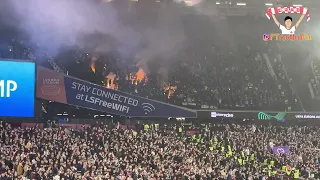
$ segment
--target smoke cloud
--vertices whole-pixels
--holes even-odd
[[[211,47],[210,42],[214,42],[213,37],[213,33],[218,32],[221,39],[229,34],[226,30],[224,25],[214,26],[219,20],[217,17],[218,12],[214,3],[207,3],[201,0],[190,0],[193,4],[189,8],[183,0],[177,0],[173,3],[167,4],[148,1],[140,2],[130,2],[124,1],[102,2],[98,0],[9,0],[3,0],[0,10],[0,17],[10,17],[7,22],[29,36],[29,43],[38,45],[33,50],[39,51],[35,54],[47,53],[53,56],[57,55],[61,49],[64,50],[68,47],[76,46],[80,48],[88,49],[87,52],[102,52],[100,53],[116,52],[121,55],[120,59],[134,59],[139,67],[143,67],[147,73],[146,64],[151,61],[156,61],[161,67],[161,74],[165,76],[173,61],[180,59],[177,53],[185,52],[185,49],[198,42],[194,40],[202,40],[209,42],[207,47]],[[195,14],[201,15],[195,18]]]
[[[107,3],[102,4],[95,1],[81,0],[57,0],[53,1],[47,0],[30,0],[26,1],[14,0],[9,0],[9,6],[12,11],[15,19],[19,20],[18,28],[23,32],[27,33],[31,39],[31,42],[39,44],[39,47],[51,53],[57,53],[58,49],[63,46],[83,45],[79,40],[84,35],[89,34],[93,34],[98,32],[106,35],[110,35],[114,37],[122,43],[133,42],[137,42],[136,37],[139,38],[135,32],[119,23],[116,10]]]
[[[93,51],[107,52],[116,49],[121,55],[126,56],[137,51],[141,60],[146,61],[152,60],[155,56],[169,56],[184,43],[185,36],[181,19],[177,15],[176,9],[164,8],[160,8],[153,12],[146,12],[138,10],[134,13],[135,17],[128,17],[129,6],[126,10],[117,7],[112,3],[103,3],[99,1],[91,0],[29,0],[25,1],[17,0],[5,0],[1,6],[3,10],[10,10],[1,15],[14,17],[7,21],[9,23],[28,35],[31,43],[38,45],[37,50],[54,55],[58,53],[61,47],[68,47],[77,46],[84,48],[88,46],[95,49]],[[133,2],[129,2],[133,7],[138,5]],[[83,38],[90,35],[96,38]],[[163,17],[166,12],[169,15]]]

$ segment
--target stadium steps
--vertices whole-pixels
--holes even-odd
[[[291,79],[292,77],[291,85],[292,87],[299,96],[299,99],[302,104],[304,112],[305,111],[318,111],[319,109],[319,101],[312,98],[310,92],[308,84],[308,82],[310,82],[310,70],[310,64],[305,62],[309,59],[306,59],[304,53],[298,52],[293,52],[287,53],[283,52],[280,56],[281,60],[284,65],[283,67],[286,69],[287,74]]]
[[[54,70],[60,73],[62,73],[66,74],[66,71],[63,70],[54,60],[55,59],[49,58],[48,61],[48,63],[52,66]]]

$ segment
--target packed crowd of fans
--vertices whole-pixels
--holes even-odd
[[[284,110],[288,111],[301,110],[296,94],[290,89],[289,80],[284,74],[282,70],[282,66],[275,57],[273,53],[265,53],[270,56],[270,61],[277,64],[274,66],[267,66],[266,60],[263,55],[265,47],[242,45],[233,49],[222,47],[211,42],[201,42],[204,47],[200,48],[198,43],[192,44],[181,51],[181,53],[177,53],[177,57],[171,57],[173,62],[168,62],[166,66],[162,69],[157,60],[151,61],[144,65],[144,79],[137,79],[136,74],[139,68],[135,67],[136,63],[135,61],[123,63],[119,63],[117,56],[98,56],[97,66],[94,72],[90,67],[91,55],[80,51],[76,51],[64,52],[62,56],[52,57],[41,57],[48,61],[47,67],[66,73],[97,84],[106,85],[107,75],[111,73],[115,75],[115,79],[112,82],[117,89],[123,91],[141,96],[166,102],[198,109],[200,108],[211,109],[245,109]],[[7,48],[3,48],[0,54],[1,58],[32,59],[38,59],[32,54],[31,48],[25,48],[23,42],[13,40]],[[276,76],[272,76],[270,68],[276,73]],[[69,66],[65,65],[68,61]],[[77,64],[77,68],[73,65]]]
[[[188,129],[182,126],[174,125],[168,126],[156,125],[146,125],[132,129],[128,129],[121,126],[108,127],[102,124],[77,130],[61,128],[49,128],[41,129],[37,127],[27,129],[13,128],[7,124],[1,127],[1,133],[0,173],[1,179],[63,179],[67,180],[78,179],[132,179],[136,180],[143,179],[147,180],[166,179],[193,179],[197,180],[204,179],[267,179],[275,179],[320,178],[319,160],[320,156],[319,149],[319,131],[317,127],[296,126],[292,127],[226,124],[207,125],[206,127]],[[272,148],[280,146],[288,146],[290,151],[273,152]]]
[[[265,109],[272,110],[276,109],[291,110],[291,106],[295,110],[299,109],[297,99],[288,86],[281,86],[281,81],[277,82],[275,78],[271,76],[265,61],[259,51],[252,50],[248,47],[239,53],[227,52],[213,52],[208,49],[207,54],[203,52],[198,56],[204,58],[196,60],[193,59],[185,60],[167,75],[174,77],[167,82],[175,89],[168,88],[164,90],[159,87],[155,91],[154,86],[148,88],[149,82],[141,82],[146,85],[134,87],[136,94],[147,97],[180,105],[187,105],[194,108],[229,109]],[[119,84],[120,90],[126,91],[131,88],[120,88],[124,84]],[[286,85],[290,84],[287,80]],[[130,86],[136,86],[135,83]],[[131,81],[126,82],[131,84]],[[288,79],[281,79],[285,81]]]
[[[0,127],[0,179],[55,179],[73,180],[77,179],[136,180],[158,180],[163,179],[179,180],[245,179],[249,180],[264,179],[320,179],[320,132],[318,126],[297,126],[218,123],[187,127],[180,124],[164,125],[153,124],[131,127],[117,125],[109,126],[101,124],[75,129],[54,126],[43,129],[37,126],[32,128],[19,128],[3,123]],[[144,52],[148,47],[148,39],[144,39],[139,47],[124,55],[115,48],[106,52],[95,52],[97,48],[89,49],[82,47],[62,48],[53,57],[36,44],[31,43],[11,27],[7,28],[0,24],[0,58],[34,60],[40,65],[90,82],[136,95],[191,108],[200,109],[270,110],[281,111],[302,111],[301,102],[291,85],[292,80],[286,72],[283,61],[279,57],[284,54],[292,54],[279,50],[274,44],[262,41],[262,36],[271,24],[260,22],[260,16],[251,15],[240,17],[216,17],[212,18],[189,11],[178,14],[185,34],[185,42],[174,53],[165,51],[151,56],[144,56]],[[138,29],[157,27],[154,19],[158,19],[157,13],[151,12],[152,18],[138,10],[129,15],[128,21],[140,20],[129,28]],[[90,45],[99,42],[91,39],[100,39],[104,45],[116,46],[120,42],[111,42],[116,38],[97,33],[93,38],[84,38]],[[310,82],[317,97],[319,94],[319,64],[315,59],[311,65],[314,80]],[[295,55],[288,55],[287,59],[294,59]],[[282,151],[273,151],[280,146]],[[251,29],[255,23],[254,33]]]
[[[11,27],[1,33],[0,40],[0,58],[23,59],[31,59],[37,61],[40,65],[49,67],[91,82],[107,86],[106,77],[111,73],[115,78],[110,87],[141,96],[166,102],[198,109],[256,109],[287,111],[302,110],[296,94],[289,87],[289,79],[285,78],[282,71],[276,73],[278,77],[272,76],[270,68],[278,69],[278,65],[269,67],[263,54],[267,53],[273,63],[274,52],[268,52],[269,47],[273,46],[263,42],[261,36],[270,25],[269,23],[261,23],[261,19],[266,20],[265,17],[248,15],[231,17],[225,17],[213,16],[216,21],[212,22],[208,16],[195,13],[191,13],[190,9],[180,9],[181,13],[174,13],[169,15],[179,16],[181,25],[184,30],[183,43],[177,44],[178,48],[173,52],[167,50],[162,53],[147,52],[149,39],[141,39],[141,45],[130,49],[130,53],[123,55],[118,48],[108,48],[108,52],[99,52],[94,70],[90,68],[92,57],[96,49],[84,49],[88,45],[93,44],[113,46],[120,43],[115,38],[108,34],[97,34],[85,36],[85,47],[61,47],[51,58],[39,45],[31,43],[27,40],[23,41],[21,36],[13,33]],[[142,20],[142,24],[130,24],[131,29],[148,29],[151,25],[158,25],[158,21],[153,21],[154,12],[150,14],[150,19],[143,10],[135,13],[125,12],[124,19]],[[135,77],[140,67],[145,73],[143,80]],[[256,24],[255,31],[247,30],[253,23]],[[172,41],[164,41],[170,45]],[[168,26],[169,30],[176,31]],[[45,66],[44,62],[48,62]]]

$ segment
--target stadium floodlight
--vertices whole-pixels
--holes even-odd
[[[264,5],[268,6],[272,6],[274,4],[270,3],[267,3]]]
[[[238,6],[246,6],[246,3],[237,3]]]
[[[219,3],[221,2],[216,2],[217,5],[221,4]]]

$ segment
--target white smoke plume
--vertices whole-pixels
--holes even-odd
[[[49,0],[28,0],[24,1],[16,0],[9,0],[9,6],[13,15],[20,23],[15,25],[22,31],[27,33],[31,37],[31,41],[38,44],[40,48],[44,48],[53,54],[62,46],[68,46],[79,45],[78,39],[85,34],[92,34],[98,32],[111,35],[121,42],[135,41],[139,41],[133,38],[139,38],[136,33],[119,22],[115,8],[106,3],[103,4],[95,1],[81,0],[57,0],[53,1]]]
[[[9,23],[28,35],[32,43],[37,44],[42,51],[46,51],[54,55],[59,52],[60,48],[66,46],[78,46],[83,47],[87,41],[82,37],[89,34],[100,34],[92,44],[96,43],[98,47],[94,47],[99,51],[106,51],[115,47],[120,54],[127,55],[126,53],[139,50],[141,43],[145,44],[143,51],[146,56],[142,58],[147,61],[158,55],[167,55],[184,42],[185,37],[180,19],[173,17],[177,13],[174,9],[164,10],[160,8],[152,16],[156,20],[150,23],[149,14],[154,12],[148,12],[143,15],[140,11],[135,14],[141,13],[141,19],[133,18],[128,17],[128,9],[118,8],[111,2],[108,3],[95,0],[23,0],[4,0],[2,8],[11,10],[7,13],[16,20]],[[167,18],[162,17],[164,13],[172,14],[172,17],[166,16]],[[98,38],[105,35],[111,38]],[[129,2],[133,7],[135,2]]]

